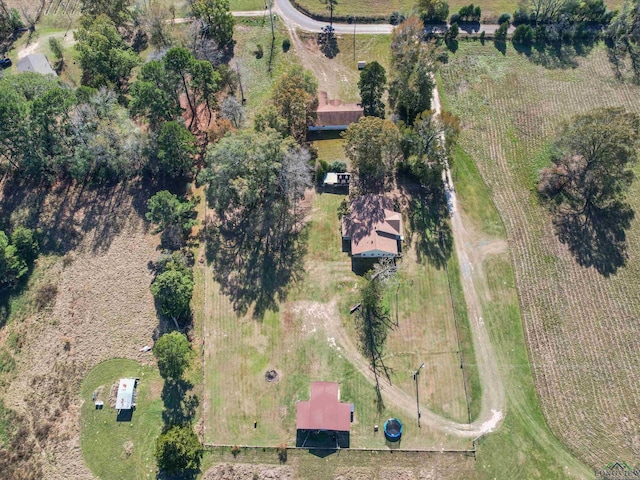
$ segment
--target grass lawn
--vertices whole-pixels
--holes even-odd
[[[401,12],[407,16],[411,14],[417,4],[416,0],[358,0],[340,2],[335,6],[334,15],[347,17],[351,15],[364,16],[389,16],[395,11]],[[518,0],[481,0],[472,3],[481,7],[483,19],[490,19],[495,21],[499,15],[505,12],[513,14],[518,5]],[[330,15],[322,0],[297,0],[298,3],[309,11],[319,14]],[[450,14],[455,13],[462,7],[471,3],[464,0],[452,0],[448,2]],[[611,8],[617,8],[623,3],[619,0],[610,0],[605,2]]]
[[[353,320],[348,310],[357,300],[357,286],[362,280],[351,272],[350,258],[342,252],[337,209],[344,196],[329,194],[313,194],[311,201],[311,221],[307,231],[308,236],[304,278],[294,285],[276,312],[268,311],[262,319],[239,317],[211,277],[207,281],[211,299],[205,326],[205,411],[211,412],[205,420],[205,441],[221,444],[277,445],[282,442],[294,444],[296,401],[308,398],[310,381],[339,381],[342,400],[355,403],[356,418],[352,428],[351,447],[385,447],[382,434],[373,432],[373,424],[381,425],[388,417],[397,416],[405,421],[402,448],[469,448],[469,441],[451,438],[427,428],[418,429],[414,417],[387,404],[381,413],[376,408],[374,388],[341,353],[340,345],[336,341],[336,327],[353,334]],[[459,361],[455,360],[456,348],[453,315],[448,294],[446,272],[420,264],[402,275],[398,297],[400,328],[390,335],[388,343],[388,363],[394,370],[393,383],[414,396],[415,389],[412,374],[422,359],[429,364],[421,389],[424,404],[441,414],[464,422],[468,418]],[[265,380],[265,372],[270,369],[279,371],[278,381],[270,383]],[[326,148],[319,146],[320,159],[328,153]],[[336,153],[335,140],[327,149]]]
[[[276,21],[276,38],[274,44],[271,72],[269,69],[269,60],[271,48],[271,29],[270,22],[261,18],[236,18],[236,24],[234,34],[236,42],[232,67],[239,70],[242,87],[246,99],[249,121],[251,120],[255,111],[269,101],[273,85],[279,76],[291,66],[299,62],[298,58],[292,48],[287,53],[282,50],[282,42],[287,36],[286,30],[280,21]],[[264,54],[263,58],[257,58],[256,53],[259,44],[263,47]]]
[[[161,430],[163,406],[161,396],[163,382],[156,369],[141,365],[133,360],[113,359],[99,364],[87,375],[82,385],[81,394],[83,402],[81,413],[81,446],[84,459],[94,475],[103,480],[110,479],[119,480],[125,478],[155,478],[155,441]],[[139,378],[137,404],[131,422],[116,422],[116,409],[110,407],[108,399],[111,386],[124,377]],[[96,410],[92,400],[92,393],[102,387],[98,398],[104,401],[105,405],[102,410]]]
[[[264,10],[265,6],[265,0],[230,0],[230,6],[232,11],[245,11]]]

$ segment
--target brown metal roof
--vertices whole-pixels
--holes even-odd
[[[347,126],[358,121],[364,114],[363,109],[360,105],[353,103],[344,103],[339,100],[329,100],[327,92],[319,92],[318,99],[318,106],[316,111],[317,115],[316,117],[315,126]]]
[[[302,430],[350,431],[351,423],[351,404],[345,403],[339,401],[339,390],[338,383],[330,382],[313,382],[311,385],[311,396],[309,401],[299,401],[297,405],[296,428]]]
[[[351,240],[351,254],[356,255],[375,250],[394,255],[398,255],[398,246],[397,242],[402,236],[402,219],[400,213],[393,211],[393,204],[391,200],[380,195],[369,194],[353,199],[350,205],[350,215],[342,217],[342,237]]]

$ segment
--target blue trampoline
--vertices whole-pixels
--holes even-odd
[[[396,418],[392,418],[387,420],[384,424],[383,429],[385,437],[390,441],[394,442],[400,440],[403,430],[403,426],[401,422]]]

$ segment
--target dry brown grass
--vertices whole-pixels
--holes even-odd
[[[596,107],[621,106],[640,112],[640,88],[614,80],[604,49],[596,49],[589,57],[577,59],[577,68],[548,70],[532,64],[509,48],[505,58],[489,44],[485,46],[461,44],[461,48],[442,73],[451,109],[466,120],[461,143],[478,165],[505,223],[516,273],[523,317],[536,385],[545,415],[553,431],[583,460],[593,467],[600,467],[613,460],[624,460],[632,464],[640,457],[640,384],[638,380],[640,353],[633,345],[640,332],[637,320],[640,310],[640,226],[634,221],[627,237],[629,257],[626,266],[610,277],[601,276],[595,269],[581,267],[565,246],[557,240],[548,212],[536,199],[534,187],[537,171],[545,164],[544,147],[562,120]],[[636,212],[640,210],[640,184],[636,182],[629,197]]]
[[[146,264],[157,257],[157,238],[148,234],[146,226],[134,208],[134,198],[127,189],[116,191],[107,199],[90,191],[82,191],[72,187],[62,193],[58,191],[46,197],[39,217],[29,212],[32,202],[16,205],[5,198],[4,207],[15,207],[14,218],[27,218],[45,228],[46,244],[58,246],[68,253],[54,261],[47,274],[48,281],[35,292],[49,296],[41,309],[36,305],[6,327],[10,329],[17,328],[24,335],[15,376],[3,393],[4,404],[25,418],[29,438],[37,439],[32,452],[34,461],[42,463],[44,479],[77,479],[92,478],[80,455],[79,432],[80,382],[88,370],[103,360],[115,357],[130,358],[145,362],[152,361],[150,354],[140,354],[138,348],[150,343],[157,323],[153,299],[148,289],[152,275]]]

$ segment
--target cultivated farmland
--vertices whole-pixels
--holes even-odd
[[[555,235],[549,214],[539,203],[535,190],[536,172],[548,162],[547,143],[561,121],[595,107],[621,106],[640,112],[640,88],[614,79],[605,51],[597,47],[588,57],[576,59],[576,68],[548,70],[532,63],[509,48],[505,57],[491,46],[465,42],[441,72],[450,110],[466,119],[461,145],[477,164],[504,221],[511,250],[536,386],[545,416],[553,431],[582,459],[594,467],[600,467],[615,459],[633,462],[640,456],[640,433],[638,372],[640,356],[633,343],[640,331],[637,321],[640,311],[640,285],[637,280],[640,268],[640,229],[636,220],[627,236],[629,258],[626,266],[610,277],[604,277],[594,269],[581,267]],[[637,182],[629,196],[634,209],[640,208],[640,188]]]

